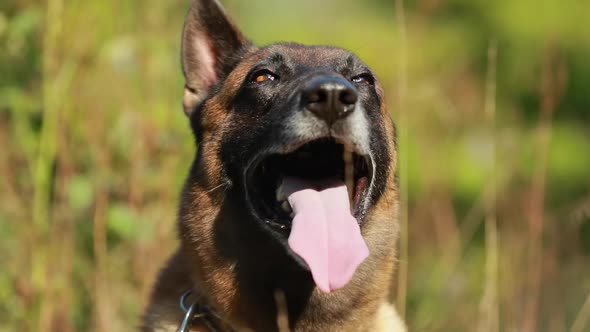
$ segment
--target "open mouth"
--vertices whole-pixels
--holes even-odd
[[[274,229],[285,234],[289,234],[293,217],[293,212],[288,199],[288,195],[283,188],[288,179],[297,179],[321,189],[326,183],[342,183],[346,185],[350,204],[351,214],[360,222],[366,208],[365,203],[373,176],[372,172],[373,168],[371,158],[346,148],[343,144],[331,138],[323,138],[305,144],[292,152],[284,154],[271,154],[264,157],[248,169],[246,173],[246,185],[249,202],[252,208],[259,219],[263,220]]]

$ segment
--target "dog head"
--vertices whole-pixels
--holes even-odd
[[[194,1],[185,24],[182,47],[182,63],[186,81],[183,104],[198,144],[197,156],[185,188],[181,210],[181,236],[186,247],[210,247],[223,254],[228,243],[251,240],[244,250],[278,245],[292,262],[311,271],[316,285],[327,293],[347,284],[365,257],[393,256],[396,196],[394,127],[385,108],[380,83],[371,69],[350,51],[330,46],[308,46],[292,43],[279,43],[259,48],[245,38],[226,15],[217,0]],[[196,253],[201,266],[207,265],[207,256]]]

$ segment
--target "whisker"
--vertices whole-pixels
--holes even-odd
[[[229,184],[229,182],[224,182],[219,185],[211,189],[206,192],[208,194],[222,187],[230,185]]]

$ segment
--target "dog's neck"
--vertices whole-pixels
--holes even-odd
[[[344,289],[340,295],[335,294],[331,295],[322,294],[316,289],[309,272],[299,269],[277,269],[261,271],[257,273],[245,272],[245,276],[240,273],[241,279],[236,279],[237,285],[234,290],[235,294],[231,299],[222,297],[230,295],[219,292],[211,292],[212,283],[204,284],[202,279],[196,288],[208,289],[208,299],[203,298],[202,304],[210,306],[215,315],[221,317],[220,326],[225,326],[219,331],[238,331],[245,328],[257,331],[285,331],[278,328],[281,320],[287,321],[290,329],[296,326],[298,330],[305,331],[323,330],[327,326],[338,326],[343,324],[347,319],[354,320],[354,311],[363,312],[374,312],[377,303],[372,303],[359,297],[351,296],[351,292]],[[345,303],[334,301],[333,296],[340,300],[349,299],[350,301]],[[218,289],[219,284],[212,287]],[[217,316],[210,319],[217,320]]]
[[[316,289],[310,272],[298,264],[281,242],[275,238],[248,216],[247,212],[236,209],[223,209],[223,202],[219,211],[204,211],[196,209],[187,214],[195,217],[186,228],[180,230],[183,235],[183,252],[187,256],[196,292],[200,292],[207,304],[220,315],[236,325],[237,330],[243,326],[259,331],[277,331],[277,315],[287,315],[290,326],[307,326],[303,330],[313,330],[313,325],[331,326],[347,317],[364,302],[353,289],[361,289],[359,280],[353,280],[353,285],[330,295],[323,294]],[[199,242],[199,246],[209,246],[209,252],[216,252],[217,260],[210,260],[195,251],[195,241]],[[277,303],[277,296],[285,296],[286,310]],[[215,234],[212,238],[194,238],[198,234]],[[210,227],[212,232],[195,231],[196,227]],[[211,271],[222,271],[215,275],[207,274]],[[233,199],[232,195],[228,195],[225,199]],[[237,206],[232,203],[227,206]],[[375,306],[371,301],[369,306]]]

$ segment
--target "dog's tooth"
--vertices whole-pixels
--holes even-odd
[[[288,201],[286,201],[286,200],[282,202],[281,207],[285,212],[290,213],[292,212],[292,209]]]
[[[352,201],[354,193],[354,169],[352,151],[345,147],[343,153],[344,169],[344,173],[345,185],[346,185],[351,203],[352,205]]]
[[[276,194],[276,198],[277,202],[281,202],[286,200],[287,198],[285,192],[284,194],[283,186],[283,182],[281,181],[279,186],[277,187]]]

